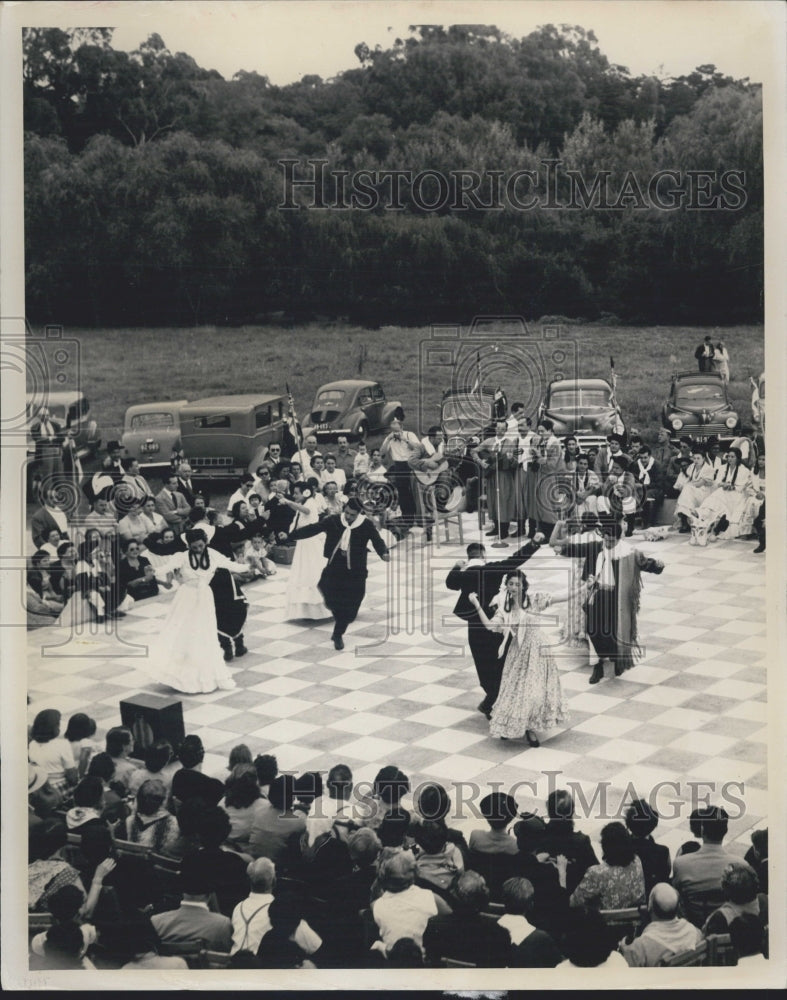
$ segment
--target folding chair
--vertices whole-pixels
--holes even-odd
[[[229,967],[231,958],[230,953],[221,952],[209,950],[204,950],[200,952],[199,957],[201,967],[209,969],[225,969]]]
[[[601,910],[600,913],[608,927],[616,936],[615,940],[619,941],[623,939],[632,940],[648,920],[647,906],[635,907],[611,910]]]

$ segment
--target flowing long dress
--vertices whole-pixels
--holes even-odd
[[[754,529],[754,523],[764,503],[765,489],[765,476],[758,474],[752,477],[749,489],[745,495],[745,501],[739,524],[739,534],[744,536],[751,533]]]
[[[209,558],[209,568],[194,567],[190,552],[178,553],[154,568],[158,578],[177,570],[181,579],[181,585],[175,594],[168,614],[161,627],[161,631],[150,640],[148,657],[133,660],[135,667],[149,674],[154,680],[184,693],[208,693],[218,689],[230,689],[236,686],[224,661],[217,637],[218,628],[213,591],[210,585],[216,571],[221,568],[240,575],[246,570],[244,565],[233,562],[214,550],[205,548]]]
[[[738,465],[734,469],[728,465],[723,475],[717,478],[717,488],[712,491],[701,504],[697,512],[697,520],[708,528],[724,516],[730,524],[720,537],[733,538],[738,535],[748,496],[751,492],[751,473],[744,465]],[[733,486],[733,490],[726,490],[721,487],[728,484]]]
[[[323,619],[331,617],[331,612],[327,607],[318,586],[321,574],[325,564],[323,552],[324,539],[318,535],[313,537],[303,538],[297,541],[290,571],[286,595],[285,619]],[[298,513],[292,529],[310,526],[317,523],[320,515],[326,508],[325,499],[318,495],[305,500],[304,504],[308,509],[308,513]]]
[[[689,515],[695,512],[712,491],[716,485],[714,481],[718,470],[709,462],[705,461],[701,466],[697,467],[695,462],[687,471],[688,481],[681,490],[675,505],[675,514]]]
[[[571,492],[570,488],[571,476],[566,475],[562,447],[559,440],[551,435],[545,442],[541,442],[538,448],[537,472],[535,486],[535,517],[541,525],[553,525],[566,516],[570,503]]]
[[[559,642],[556,626],[551,623],[550,616],[542,614],[551,602],[551,595],[538,593],[531,596],[531,607],[497,611],[492,623],[494,630],[503,633],[503,642],[511,633],[511,641],[506,657],[498,695],[491,713],[490,735],[514,739],[524,737],[526,730],[548,729],[566,721],[568,717],[564,704],[558,669],[553,653],[554,648]]]
[[[587,592],[587,584],[583,574],[585,563],[585,558],[575,557],[571,559],[569,574],[569,584],[570,590],[565,619],[561,626],[561,635],[565,644],[570,648],[585,648],[588,642],[586,616],[584,605]],[[583,532],[570,536],[570,542],[585,543],[595,541],[597,536],[592,532]]]

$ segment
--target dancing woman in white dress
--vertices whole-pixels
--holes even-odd
[[[156,577],[165,578],[177,570],[181,581],[161,630],[150,642],[148,658],[134,661],[135,667],[149,673],[153,679],[183,693],[208,693],[218,689],[233,689],[236,685],[225,663],[217,638],[218,627],[213,591],[210,585],[216,571],[222,567],[233,574],[243,574],[247,568],[245,564],[235,563],[213,549],[208,549],[206,533],[195,528],[185,533],[188,551],[176,554],[155,567]]]
[[[286,595],[285,619],[325,619],[332,616],[317,585],[326,561],[323,554],[324,540],[319,536],[303,538],[297,541],[289,577]],[[293,500],[289,503],[298,513],[291,530],[314,525],[319,521],[320,515],[327,510],[326,500],[315,491],[318,484],[313,478],[308,485],[298,484],[293,485]]]

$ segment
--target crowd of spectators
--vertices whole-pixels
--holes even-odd
[[[395,764],[382,768],[369,788],[354,783],[350,768],[339,762],[326,773],[281,774],[272,755],[253,755],[245,744],[234,748],[221,776],[203,773],[204,753],[199,737],[188,735],[176,749],[159,740],[136,759],[132,734],[120,726],[108,731],[103,750],[87,735],[71,742],[59,736],[60,714],[50,710],[38,714],[31,729],[29,773],[29,891],[31,968],[234,968],[403,968],[448,964],[519,968],[653,966],[700,947],[710,935],[729,935],[739,960],[767,956],[767,830],[756,830],[745,860],[723,847],[729,818],[721,807],[704,807],[691,815],[692,839],[673,858],[653,837],[660,817],[644,799],[629,804],[624,823],[612,820],[600,832],[600,861],[589,837],[578,829],[571,793],[558,789],[548,796],[545,816],[521,812],[512,796],[492,791],[478,803],[477,822],[468,839],[456,824],[447,790],[434,782],[411,789],[409,780]],[[90,720],[77,715],[68,722],[70,734],[91,731]],[[632,919],[625,931],[612,919],[623,911]]]

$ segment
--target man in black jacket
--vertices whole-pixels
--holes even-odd
[[[360,500],[350,499],[342,514],[329,516],[315,524],[299,528],[291,533],[290,538],[295,541],[325,533],[326,537],[323,555],[328,560],[317,585],[335,620],[335,627],[331,637],[335,648],[339,650],[344,648],[343,635],[347,628],[355,619],[365,594],[367,572],[367,546],[370,541],[382,560],[389,561],[389,551],[372,522],[363,515]]]
[[[469,599],[469,594],[474,593],[478,595],[479,603],[490,619],[494,614],[490,602],[498,592],[506,575],[515,570],[537,552],[545,538],[538,532],[533,539],[507,559],[491,563],[485,563],[485,547],[479,543],[473,543],[467,547],[467,560],[456,564],[449,573],[445,583],[448,589],[460,591],[453,613],[468,623],[468,642],[480,683],[486,695],[477,708],[489,718],[498,693],[505,655],[498,656],[499,636],[485,627],[479,617],[478,612]]]

